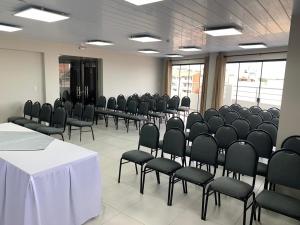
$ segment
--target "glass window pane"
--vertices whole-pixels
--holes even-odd
[[[198,111],[200,110],[201,98],[202,84],[203,78],[203,74],[204,64],[193,64],[195,65],[190,65],[191,76],[190,77],[191,84],[190,87],[190,92],[191,106],[190,105],[191,111]]]
[[[179,90],[179,94],[176,95],[179,95],[180,99],[185,96],[189,96],[190,91],[191,92],[190,88],[191,90],[190,83],[191,85],[190,76],[190,66],[188,65],[181,65],[180,77]]]
[[[239,63],[228,63],[226,64],[225,77],[225,82],[223,98],[223,104],[226,105],[230,105],[236,102],[237,83],[238,77],[239,67]]]
[[[173,66],[172,67],[172,75],[171,92],[171,96],[178,95],[179,88],[179,84],[180,78],[179,80],[180,72],[180,67],[179,65],[175,65]]]

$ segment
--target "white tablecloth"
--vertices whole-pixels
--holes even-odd
[[[101,184],[98,154],[78,146],[55,139],[43,151],[0,151],[0,225],[78,225],[82,224],[88,220],[99,215],[101,211]],[[25,128],[9,123],[0,124],[0,131],[15,131],[34,132]]]

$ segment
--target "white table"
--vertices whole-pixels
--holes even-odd
[[[0,151],[0,225],[79,225],[84,223],[88,220],[99,215],[101,211],[101,184],[98,154],[94,152],[72,144],[55,139],[49,141],[45,150],[35,151]],[[21,132],[34,132],[30,130],[10,123],[0,124],[0,131]]]

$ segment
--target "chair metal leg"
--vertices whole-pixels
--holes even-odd
[[[175,180],[174,176],[172,176],[171,183],[170,182],[171,187],[169,187],[170,191],[168,205],[171,206],[172,204],[173,195],[174,183],[174,178]]]
[[[207,209],[209,196],[209,187],[206,192],[205,205],[204,209],[203,220],[206,220]]]
[[[256,219],[256,214],[255,216],[256,212],[255,214],[256,208],[255,195],[253,195],[253,203],[251,209],[250,224],[251,225],[252,225],[253,221],[253,219]]]
[[[95,141],[93,129],[91,125],[91,129],[93,141],[94,139]]]
[[[61,135],[63,141],[64,141],[64,137],[62,132],[60,135]]]
[[[243,216],[243,225],[246,225],[246,218],[247,204],[247,199],[244,203]]]
[[[262,207],[258,206],[258,222],[260,222],[261,216],[261,208]]]
[[[172,183],[171,185],[172,181],[172,177],[174,177],[170,175],[169,178],[168,194],[167,205],[170,205],[170,199],[171,197],[170,198],[171,194],[171,187]]]
[[[138,174],[137,164],[135,162],[135,166],[136,174]]]
[[[142,189],[143,177],[143,165],[141,165],[140,176],[140,193],[142,193]]]
[[[141,188],[140,193],[143,194],[144,192],[145,178],[146,172],[146,168],[145,168],[141,171],[143,171],[141,175],[143,177],[142,180]]]
[[[221,195],[222,194],[218,193],[218,206],[221,206]]]
[[[204,214],[205,200],[205,195],[206,197],[205,192],[205,187],[206,186],[202,187],[202,206],[201,219],[204,219]]]
[[[218,205],[218,201],[217,194],[215,191],[214,193],[215,205]]]
[[[80,143],[81,141],[82,129],[82,127],[80,127]]]
[[[122,158],[120,159],[119,170],[118,183],[120,183],[121,173],[122,162]]]
[[[69,141],[71,137],[71,125],[69,125]]]
[[[154,171],[156,172],[157,183],[160,184],[160,176],[158,171]]]

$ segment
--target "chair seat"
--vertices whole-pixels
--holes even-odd
[[[257,175],[264,176],[268,175],[267,174],[267,164],[261,163],[263,162],[258,162],[257,167]]]
[[[35,122],[30,122],[32,123],[28,123],[23,126],[27,128],[29,129],[34,130],[35,130],[41,126],[42,126],[42,124]]]
[[[257,204],[263,208],[294,218],[300,219],[300,200],[297,199],[283,194],[272,191],[267,190],[263,190],[256,198],[256,200]]]
[[[170,109],[166,109],[164,112],[168,114],[174,114],[172,115],[177,114],[177,110]]]
[[[157,158],[150,160],[146,165],[146,167],[166,174],[171,174],[178,169],[182,167],[181,166],[178,162],[176,162],[170,159],[164,158]]]
[[[32,123],[33,121],[29,119],[23,118],[24,119],[19,119],[14,121],[14,123],[19,125],[23,126],[28,123]]]
[[[6,120],[9,122],[13,122],[17,120],[24,119],[24,117],[16,116],[12,116],[14,117],[10,117]]]
[[[124,159],[141,165],[145,163],[154,158],[151,154],[140,150],[130,150],[132,151],[128,151],[124,153],[123,152],[122,159]]]
[[[69,119],[68,117],[66,123],[68,124],[73,121],[74,121],[79,119],[69,117]]]
[[[174,176],[182,180],[185,180],[192,183],[197,184],[205,184],[212,180],[214,176],[210,173],[206,171],[197,168],[191,167],[186,167],[176,170],[176,171]]]
[[[110,111],[104,108],[97,108],[99,109],[95,109],[95,114],[103,114],[101,115],[106,114],[108,113],[106,112]]]
[[[210,184],[210,188],[213,190],[221,193],[234,198],[242,200],[248,198],[250,194],[251,194],[253,189],[252,186],[242,181],[237,180],[229,177],[219,177]]]
[[[60,134],[64,132],[64,128],[49,127],[47,126],[42,126],[38,128],[37,128],[36,132],[37,131],[41,133],[49,135],[56,134]]]
[[[181,106],[179,108],[178,106],[178,111],[182,111],[186,112],[190,110],[190,108],[189,107]]]
[[[158,148],[161,149],[162,149],[163,145],[163,140],[159,140]]]
[[[86,121],[76,120],[72,120],[74,121],[70,121],[69,124],[69,125],[79,127],[89,127],[93,125],[93,122],[91,121]]]
[[[165,114],[160,112],[149,112],[148,115],[152,117],[163,118],[165,117]]]
[[[225,154],[221,153],[218,154],[218,160],[217,158],[218,164],[219,165],[224,165],[225,163]]]

